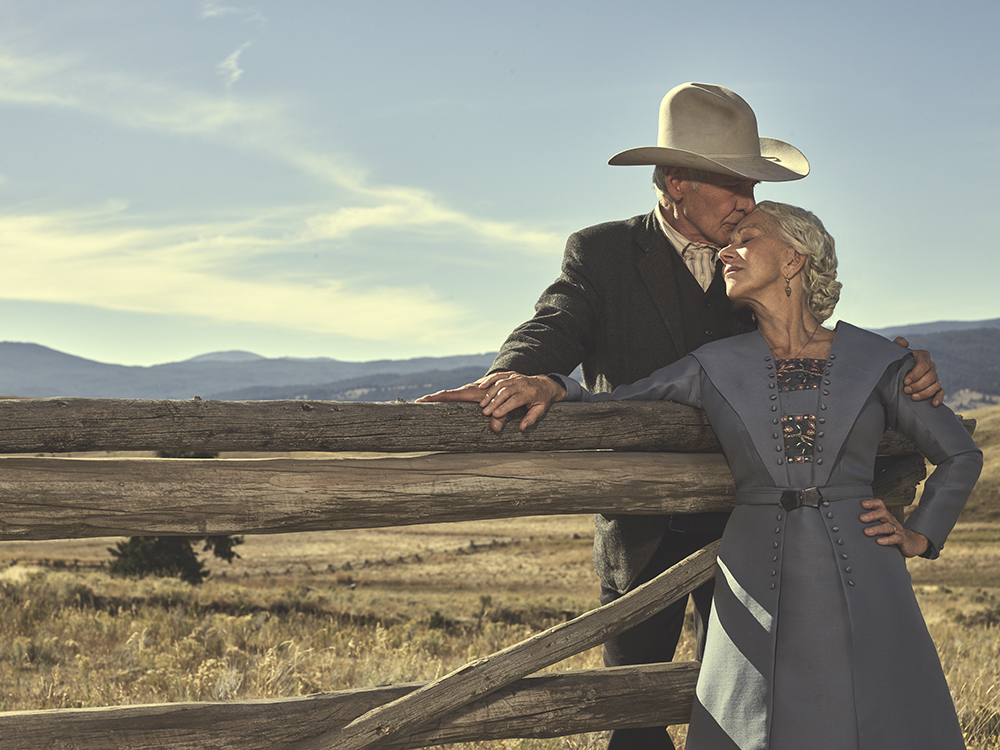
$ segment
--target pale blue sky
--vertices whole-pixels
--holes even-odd
[[[837,239],[844,293],[836,315],[869,328],[942,319],[975,320],[1000,317],[989,242],[1000,197],[1000,2],[964,0],[943,4],[848,0],[840,2],[541,2],[201,2],[194,0],[0,0],[0,261],[0,340],[33,342],[99,361],[143,365],[180,360],[210,351],[245,349],[265,356],[332,357],[345,361],[494,351],[556,275],[566,235],[587,225],[648,212],[656,199],[645,167],[607,167],[606,160],[618,150],[655,143],[658,102],[671,87],[686,80],[720,83],[738,92],[756,109],[761,134],[790,141],[807,155],[814,171],[802,182],[760,186],[757,197],[792,202],[817,212]]]

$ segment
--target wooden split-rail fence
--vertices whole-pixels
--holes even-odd
[[[0,400],[0,541],[155,535],[238,535],[389,526],[556,514],[603,513],[658,514],[729,510],[735,489],[716,439],[702,411],[669,403],[557,404],[540,424],[521,434],[514,416],[500,435],[494,435],[474,405],[284,401],[260,402],[76,399]],[[7,750],[114,748],[344,750],[356,748],[405,748],[516,737],[555,737],[610,729],[686,723],[699,667],[695,662],[534,674],[544,668],[601,643],[682,597],[713,575],[716,545],[711,545],[625,597],[427,683],[394,685],[279,699],[143,705],[0,713],[0,743]],[[887,433],[881,442],[876,492],[892,506],[908,505],[925,473],[924,459],[899,435]],[[203,460],[38,457],[43,454],[102,451],[311,452],[377,452],[386,457],[303,461],[292,458]]]

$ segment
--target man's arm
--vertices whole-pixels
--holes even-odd
[[[535,306],[535,315],[513,331],[504,343],[489,371],[513,371],[529,375],[544,374],[556,372],[568,375],[583,361],[588,348],[592,345],[603,302],[596,281],[600,275],[593,266],[579,234],[573,234],[567,241],[560,276],[543,292]]]
[[[601,296],[593,280],[601,276],[592,267],[580,236],[578,232],[568,239],[563,259],[561,274],[542,294],[535,306],[535,315],[512,332],[502,346],[487,375],[461,388],[422,396],[417,402],[478,400],[497,373],[509,371],[531,375],[554,373],[570,374],[582,362],[588,347],[592,344],[596,327],[600,314]],[[490,425],[498,433],[507,419],[505,415],[492,417]]]

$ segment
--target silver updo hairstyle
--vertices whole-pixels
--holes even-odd
[[[773,219],[780,239],[807,258],[800,275],[807,305],[812,315],[821,323],[830,317],[839,299],[842,284],[837,281],[837,262],[834,239],[826,230],[819,218],[809,211],[792,205],[768,201],[757,203],[756,210],[765,214]]]

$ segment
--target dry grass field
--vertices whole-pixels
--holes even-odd
[[[0,711],[194,700],[221,700],[288,696],[394,682],[433,679],[474,658],[502,648],[597,605],[597,586],[591,563],[592,523],[588,516],[571,516],[435,525],[389,529],[248,537],[232,566],[211,559],[212,579],[196,589],[172,580],[131,581],[111,578],[95,565],[107,560],[112,539],[0,544]],[[995,407],[966,415],[980,420],[977,438],[987,454],[987,471],[940,561],[911,561],[914,585],[942,659],[971,749],[1000,748],[1000,411]],[[575,749],[604,747],[600,734],[552,740],[516,740],[457,746],[466,748]],[[577,669],[600,666],[600,651],[590,650],[552,669]],[[690,640],[682,644],[681,658],[690,658]]]

